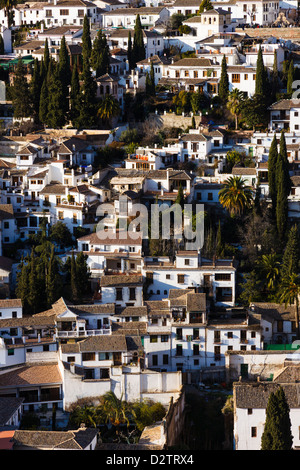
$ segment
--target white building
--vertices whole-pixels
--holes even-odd
[[[50,27],[66,25],[83,25],[84,16],[87,15],[91,23],[96,23],[99,19],[97,6],[92,2],[84,0],[77,0],[73,1],[65,0],[49,0],[48,2],[40,3],[32,2],[21,4],[19,4],[13,8],[14,18],[14,26],[18,27],[23,25],[32,26],[44,20],[46,27]],[[4,13],[4,8],[0,12],[0,22],[7,27],[7,19]]]
[[[102,11],[101,15],[102,19],[102,24],[103,28],[118,28],[122,27],[127,29],[130,28],[134,28],[136,21],[137,15],[140,15],[140,18],[142,26],[145,30],[155,27],[156,24],[161,21],[167,21],[169,16],[169,12],[166,7],[162,6],[157,7],[126,8],[117,9],[110,11]]]

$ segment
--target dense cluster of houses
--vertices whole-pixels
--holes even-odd
[[[43,427],[51,427],[51,415],[56,410],[56,426],[63,429],[68,419],[67,411],[78,399],[102,396],[109,390],[129,401],[150,399],[167,405],[179,397],[184,384],[233,383],[234,427],[234,445],[237,450],[259,450],[268,395],[281,384],[290,404],[294,448],[300,447],[298,386],[299,358],[293,344],[296,340],[296,307],[254,302],[247,309],[237,305],[237,265],[235,259],[205,258],[201,249],[188,250],[180,242],[171,257],[145,253],[147,242],[135,227],[125,233],[116,227],[123,222],[127,226],[143,205],[150,212],[153,205],[170,208],[176,201],[181,188],[187,203],[212,205],[220,210],[219,191],[229,176],[238,175],[254,188],[260,182],[261,197],[268,198],[268,154],[273,137],[284,129],[293,187],[289,199],[289,217],[296,220],[300,217],[299,120],[300,99],[282,99],[270,105],[268,131],[231,133],[206,121],[200,114],[197,128],[184,129],[171,143],[138,148],[122,162],[94,171],[98,151],[117,140],[125,126],[109,131],[76,132],[69,129],[19,136],[9,132],[0,141],[0,425],[7,429],[18,429],[24,411],[39,413]],[[109,93],[117,98],[123,112],[125,94],[145,90],[147,74],[153,64],[156,85],[166,86],[172,91],[201,92],[210,97],[218,96],[222,58],[226,58],[230,91],[235,87],[251,98],[255,91],[257,53],[260,44],[265,65],[272,70],[276,56],[278,70],[282,70],[284,60],[292,53],[295,66],[299,66],[297,40],[279,39],[271,35],[258,41],[247,36],[247,24],[270,28],[280,23],[281,13],[298,8],[294,1],[244,0],[214,1],[212,9],[198,16],[199,0],[176,0],[172,2],[145,2],[137,8],[122,0],[49,0],[45,2],[19,3],[13,7],[13,28],[26,27],[26,40],[14,45],[4,9],[0,10],[0,30],[4,43],[4,55],[0,56],[0,67],[10,67],[21,56],[30,76],[30,63],[43,57],[46,38],[51,56],[57,60],[61,41],[65,37],[71,65],[80,57],[84,16],[89,17],[92,40],[100,27],[105,33],[111,54],[110,72],[97,78],[98,96]],[[76,242],[76,247],[60,247],[59,253],[63,262],[72,253],[86,255],[92,295],[89,303],[78,305],[62,296],[49,310],[29,316],[24,315],[22,302],[11,295],[15,287],[17,264],[6,254],[19,242],[25,242],[30,235],[38,235],[45,218],[48,229],[60,221],[65,224]],[[130,70],[127,58],[128,32],[133,33],[138,13],[141,20],[146,57]],[[62,433],[51,448],[62,448],[62,442],[68,442],[69,448],[94,449],[97,434],[78,430]],[[235,150],[252,158],[251,166],[235,166],[226,174],[227,153]],[[20,447],[37,447],[32,435],[17,430],[14,438]],[[181,52],[195,51],[195,56],[172,61],[163,52],[171,47]],[[8,130],[15,124],[8,103],[3,104],[1,122]],[[109,238],[98,228],[107,206],[111,208],[105,219],[111,230]],[[172,15],[185,15],[183,33],[172,27]],[[284,17],[290,27],[294,20]]]

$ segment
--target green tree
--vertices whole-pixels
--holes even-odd
[[[48,69],[51,58],[50,57],[49,47],[48,43],[48,39],[46,37],[44,48],[43,62],[45,66],[45,70],[47,74],[48,70]]]
[[[59,58],[57,74],[57,78],[60,83],[63,96],[62,95],[61,107],[64,115],[66,116],[69,110],[69,88],[71,81],[71,76],[70,61],[66,43],[64,35],[61,41],[59,52]]]
[[[153,61],[151,61],[150,70],[150,72],[149,77],[150,75],[151,91],[152,95],[156,94],[155,93],[155,73]]]
[[[79,120],[81,105],[81,94],[80,87],[78,70],[76,66],[74,66],[72,72],[71,84],[70,91],[70,107],[69,116],[73,126],[76,128],[80,127]]]
[[[128,427],[130,423],[129,418],[129,408],[127,403],[121,397],[120,399],[111,391],[104,394],[101,398],[102,405],[104,416],[106,417],[106,421],[116,428],[116,434],[119,434],[119,429],[121,424],[126,424]]]
[[[109,46],[108,46],[105,34],[100,29],[97,34],[96,38],[94,39],[92,48],[90,61],[92,69],[96,72],[96,77],[99,77],[109,72],[110,58]]]
[[[14,117],[22,119],[31,116],[31,101],[29,89],[29,85],[26,78],[22,59],[20,58],[18,59],[16,70],[12,90],[12,100],[14,112]]]
[[[236,215],[240,216],[248,209],[252,206],[253,202],[253,191],[251,187],[245,185],[245,181],[240,177],[233,176],[228,178],[228,180],[224,183],[224,187],[219,191],[219,200],[223,207],[228,210],[231,216]]]
[[[97,86],[95,81],[92,76],[88,58],[83,63],[81,94],[82,99],[81,100],[79,120],[80,127],[87,128],[91,128],[95,127],[96,123],[97,106],[96,99],[96,92]]]
[[[71,233],[66,224],[61,221],[57,222],[51,226],[50,231],[49,237],[51,241],[63,247],[69,247],[73,245],[74,241]]]
[[[178,191],[177,197],[176,198],[175,203],[180,205],[183,209],[184,205],[184,195],[182,185],[180,184]]]
[[[128,36],[128,42],[127,55],[129,70],[130,72],[134,67],[134,65],[132,55],[132,39],[131,32],[129,29]]]
[[[2,34],[0,34],[0,55],[3,55],[5,51],[4,48],[4,43]]]
[[[48,112],[48,92],[47,79],[45,78],[42,85],[41,89],[41,93],[39,107],[39,120],[42,124],[46,124]]]
[[[219,85],[219,96],[222,101],[222,102],[226,102],[229,92],[229,80],[228,76],[226,58],[224,54],[221,65],[221,75]]]
[[[103,122],[109,125],[110,125],[112,118],[119,116],[121,110],[119,102],[111,95],[109,94],[110,95],[106,95],[104,99],[100,102],[97,115]]]
[[[48,102],[47,125],[52,128],[59,129],[63,127],[66,122],[66,108],[64,88],[59,76],[59,70],[57,66],[52,77],[48,83]]]
[[[289,64],[287,80],[287,93],[290,98],[293,92],[293,83],[295,78],[295,72],[293,60],[291,60]]]
[[[287,243],[283,254],[280,275],[281,273],[281,278],[285,279],[293,273],[297,273],[299,270],[300,253],[299,238],[299,233],[298,228],[295,223],[290,229],[288,235]]]
[[[269,291],[274,291],[277,282],[279,277],[280,269],[280,264],[278,259],[278,255],[275,253],[271,253],[263,255],[262,256],[259,262],[260,273],[261,273],[267,284],[266,286]]]
[[[76,262],[74,252],[72,251],[70,267],[70,276],[71,288],[72,300],[75,304],[77,302],[78,298],[77,278],[76,266]]]
[[[221,221],[219,220],[217,232],[216,241],[216,257],[218,258],[222,258],[224,255],[224,244],[222,238]]]
[[[136,67],[137,62],[138,62],[145,59],[145,47],[144,42],[143,31],[139,14],[137,14],[136,19],[136,21],[134,31],[134,35],[132,51],[132,58],[133,68]]]
[[[242,291],[239,297],[239,301],[244,305],[249,306],[253,302],[258,302],[262,300],[262,287],[261,282],[259,279],[256,271],[252,270],[250,273],[246,273],[242,282],[239,287],[243,290]]]
[[[204,11],[208,11],[213,9],[213,8],[212,4],[210,0],[202,0],[200,4],[199,11],[198,9],[198,14],[200,14],[204,12]]]
[[[35,59],[33,73],[29,88],[30,94],[31,104],[34,116],[34,118],[35,122],[39,122],[39,113],[40,99],[42,83],[41,80],[40,65],[38,59]]]
[[[59,271],[59,264],[54,252],[54,245],[52,245],[50,257],[48,264],[46,278],[46,287],[47,303],[49,308],[61,295],[62,290],[61,287],[61,277]]]
[[[266,76],[266,70],[264,65],[262,51],[261,46],[259,46],[259,47],[256,66],[256,77],[255,90],[255,94],[260,95],[264,97],[266,93],[267,89]]]
[[[261,440],[261,450],[292,450],[293,437],[291,433],[291,426],[289,405],[288,404],[282,387],[280,386],[278,390],[270,393],[266,410],[266,419],[264,429]]]
[[[277,174],[278,151],[278,143],[277,138],[275,133],[270,147],[268,159],[268,174],[269,194],[272,201],[272,207],[273,213],[275,216],[276,208],[277,183],[276,172]]]
[[[87,62],[89,63],[91,55],[92,47],[90,29],[90,24],[87,15],[85,15],[84,18],[83,23],[82,44],[82,51],[83,63]]]
[[[79,300],[82,300],[84,296],[88,293],[89,287],[89,272],[87,262],[87,256],[85,255],[81,252],[79,252],[76,257],[76,277],[77,291],[77,295]]]
[[[280,286],[279,293],[279,300],[280,304],[284,304],[285,308],[289,305],[295,305],[295,317],[296,331],[297,339],[299,339],[299,307],[300,285],[300,280],[298,274],[292,273],[286,278],[282,281]]]
[[[275,48],[274,53],[274,58],[272,74],[272,101],[276,101],[276,96],[279,90],[279,83],[278,64],[277,55],[277,51]]]
[[[235,128],[237,131],[238,127],[238,118],[242,110],[242,109],[244,102],[244,96],[243,92],[242,92],[236,88],[235,88],[230,92],[228,94],[227,103],[227,107],[232,114],[234,115],[235,121]]]
[[[28,265],[23,258],[22,258],[21,262],[18,267],[16,281],[16,290],[15,292],[18,299],[19,297],[22,301],[23,309],[24,313],[28,313],[29,309],[28,293],[29,291],[28,275],[29,271]]]

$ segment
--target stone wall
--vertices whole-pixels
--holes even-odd
[[[300,40],[300,27],[288,27],[286,28],[247,28],[243,30],[242,28],[236,28],[235,32],[241,34],[245,33],[250,37],[268,37],[272,36],[279,39],[292,40]]]
[[[192,125],[192,116],[188,115],[185,116],[181,115],[176,115],[175,113],[155,114],[149,114],[147,121],[151,126],[157,125],[156,126],[161,129],[165,127],[168,128],[175,127],[185,129]],[[198,126],[201,121],[201,116],[195,115],[196,126]]]

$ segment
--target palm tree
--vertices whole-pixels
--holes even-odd
[[[253,202],[253,190],[250,186],[246,186],[244,181],[241,177],[237,176],[233,176],[228,178],[223,187],[219,192],[219,200],[223,207],[228,210],[231,216],[237,215],[241,215],[244,211],[252,206]]]
[[[284,279],[280,287],[279,300],[280,304],[285,304],[285,308],[287,305],[291,305],[295,304],[295,317],[296,329],[297,339],[299,339],[299,306],[300,284],[300,277],[295,273],[293,273]]]
[[[116,429],[116,433],[119,434],[119,426],[122,424],[127,424],[129,427],[129,420],[128,416],[129,408],[126,402],[122,400],[122,396],[120,399],[111,391],[109,391],[102,396],[101,403],[103,415],[105,416],[106,422],[110,422]]]
[[[267,282],[267,289],[272,290],[275,288],[276,282],[279,276],[280,268],[280,264],[278,260],[278,255],[275,253],[271,253],[266,255],[262,255],[260,262],[259,262],[262,274],[265,275]]]
[[[243,103],[244,103],[244,96],[243,92],[242,92],[236,88],[234,88],[230,93],[229,91],[227,102],[227,107],[230,112],[234,115],[235,119],[235,128],[237,131],[238,125],[238,117],[241,111]]]
[[[116,117],[120,114],[121,110],[119,102],[110,94],[107,94],[103,100],[100,103],[97,114],[100,119],[101,119],[108,124],[110,124],[111,118]]]

